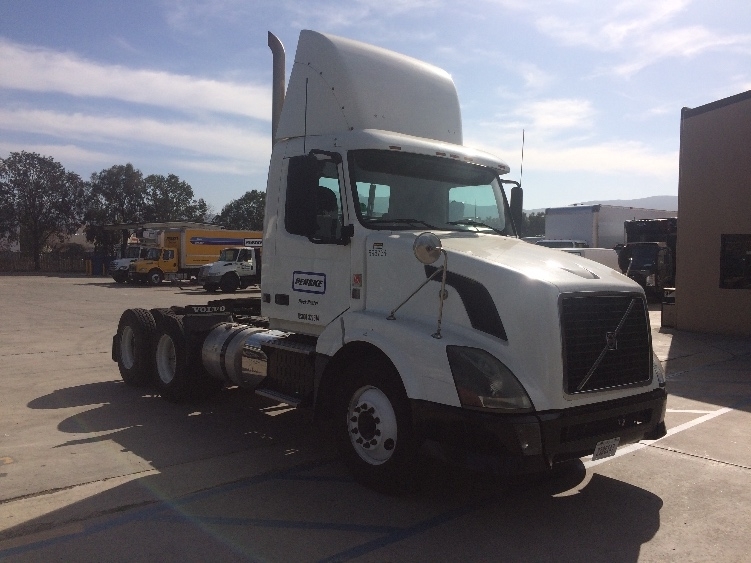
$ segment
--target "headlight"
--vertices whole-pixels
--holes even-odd
[[[459,398],[462,406],[520,411],[533,409],[533,405],[526,392],[511,371],[501,362],[493,356],[482,349],[454,346],[447,346],[447,355]]]
[[[652,363],[653,377],[656,378],[660,387],[666,387],[666,379],[664,370],[661,363],[659,359],[653,351],[652,353]]]
[[[646,286],[653,287],[655,286],[655,275],[653,274],[651,274],[646,277]]]

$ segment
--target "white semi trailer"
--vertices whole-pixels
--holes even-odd
[[[400,491],[413,485],[418,455],[427,451],[448,461],[507,474],[548,471],[555,463],[579,457],[612,455],[617,445],[665,435],[665,376],[652,350],[646,300],[641,286],[610,268],[559,251],[529,245],[517,238],[514,218],[521,214],[521,188],[514,187],[509,205],[502,177],[510,168],[495,156],[463,146],[458,97],[451,77],[439,68],[377,47],[311,31],[302,31],[285,99],[281,43],[269,33],[269,43],[275,53],[274,141],[268,177],[260,299],[211,300],[205,305],[160,310],[130,309],[123,312],[113,343],[113,356],[127,384],[154,385],[163,396],[174,401],[206,397],[226,384],[253,389],[259,394],[313,412],[316,419],[330,419],[345,462],[357,480],[379,490]]]
[[[675,216],[675,211],[670,211],[596,204],[598,205],[577,205],[564,207],[548,208],[545,212],[545,238],[549,240],[570,239],[585,241],[589,247],[612,248],[625,243],[624,221],[638,219],[653,219],[671,217]]]

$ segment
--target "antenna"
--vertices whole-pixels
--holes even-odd
[[[521,186],[523,174],[523,163],[524,153],[525,135],[525,131],[523,128],[522,141],[521,155],[520,172],[520,176],[519,185]]]

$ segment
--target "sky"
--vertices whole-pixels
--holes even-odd
[[[271,53],[267,46],[267,31],[275,33],[286,47],[288,79],[300,29],[309,29],[370,43],[423,60],[449,71],[456,85],[462,109],[464,144],[498,155],[510,165],[509,179],[523,180],[525,209],[538,209],[581,202],[677,194],[680,117],[681,107],[696,107],[751,89],[751,3],[746,0],[557,0],[331,0],[0,0],[0,159],[20,150],[49,156],[86,179],[93,173],[128,161],[145,174],[176,174],[217,211],[252,188],[264,191],[271,147]]]

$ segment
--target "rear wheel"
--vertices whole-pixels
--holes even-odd
[[[365,365],[351,366],[343,373],[342,390],[336,400],[335,419],[338,446],[345,462],[356,480],[362,484],[383,493],[399,493],[414,489],[416,485],[416,450],[411,423],[409,403],[401,381],[395,369],[385,361],[376,361]]]
[[[157,286],[161,284],[163,280],[163,276],[162,272],[158,269],[154,268],[148,274],[147,280],[149,284],[153,286]]]
[[[154,371],[151,352],[151,341],[155,328],[155,321],[150,312],[143,309],[128,309],[122,315],[120,319],[116,338],[119,343],[118,366],[123,381],[129,386],[146,386],[152,382]]]
[[[162,397],[172,402],[181,402],[206,399],[212,396],[223,387],[223,382],[210,376],[204,371],[200,358],[200,354],[196,352],[192,353],[184,329],[181,318],[171,313],[165,313],[158,318],[157,326],[154,339],[155,344],[153,353],[156,375],[155,379],[156,385]]]
[[[234,293],[238,288],[240,284],[238,277],[234,274],[225,274],[222,278],[220,282],[220,287],[223,293]]]

